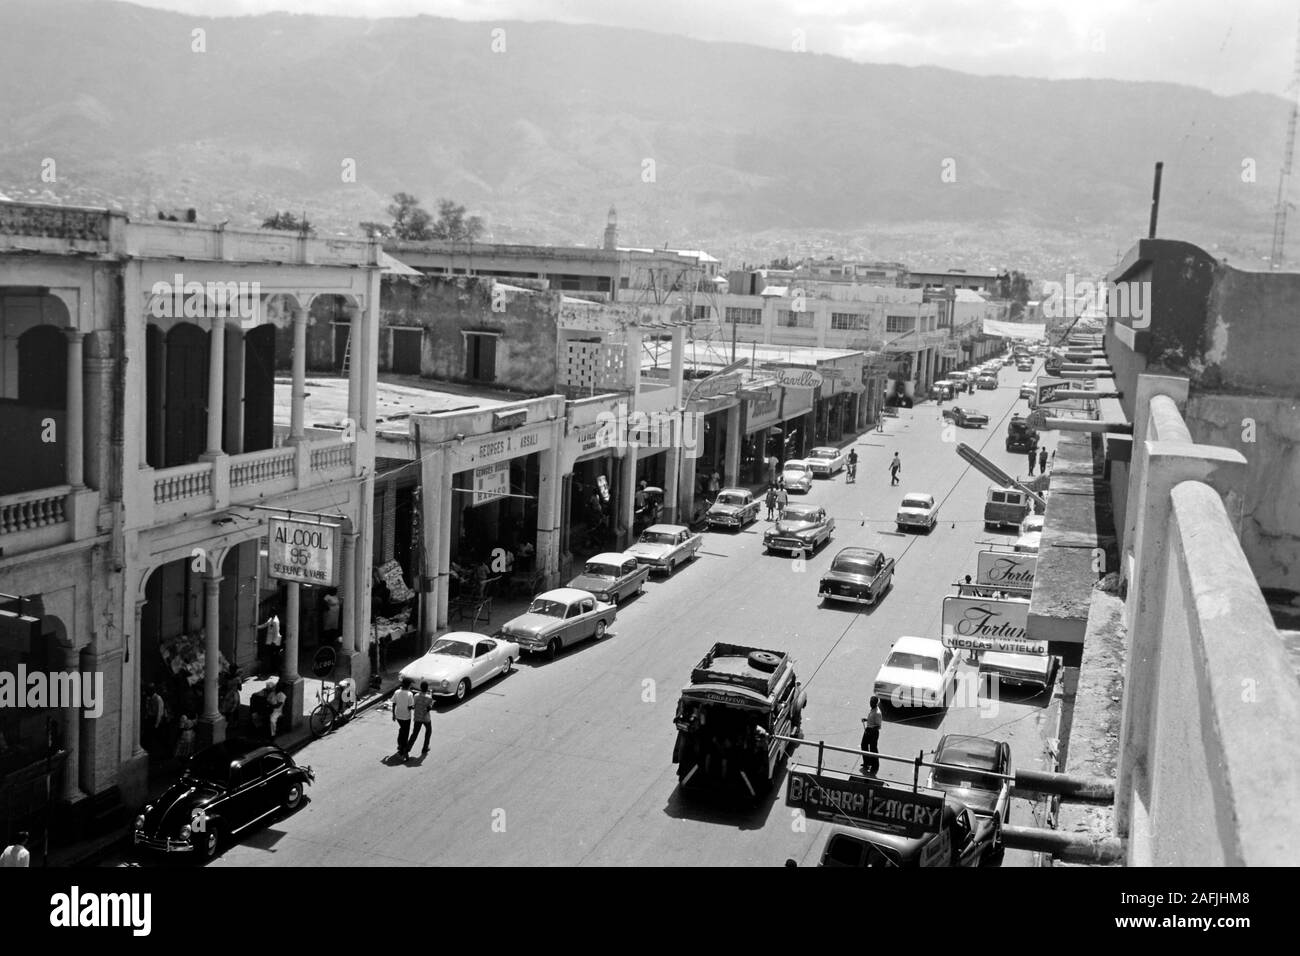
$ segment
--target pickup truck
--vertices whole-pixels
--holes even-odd
[[[891,585],[896,561],[876,550],[858,547],[849,547],[841,550],[835,557],[828,572],[821,577],[818,595],[826,599],[868,604],[875,604]]]
[[[1002,488],[992,487],[988,489],[984,513],[984,523],[986,530],[1008,526],[1019,528],[1020,524],[1033,509],[1031,502],[1025,492],[1015,488]]]
[[[957,405],[943,410],[943,417],[954,422],[959,427],[983,427],[989,423],[989,415],[968,411]]]
[[[1008,424],[1005,446],[1006,451],[1011,452],[1025,453],[1038,447],[1039,439],[1038,432],[1030,427],[1026,418],[1015,414],[1010,420]]]

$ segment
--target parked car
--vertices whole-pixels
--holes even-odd
[[[1004,366],[1008,366],[1014,364],[1015,360],[1014,355],[1008,354],[1002,358],[1001,364]]]
[[[932,495],[925,493],[908,493],[903,497],[896,514],[896,524],[899,532],[912,528],[919,528],[928,531],[933,530],[937,523],[938,506]]]
[[[825,867],[974,867],[995,865],[1001,858],[1002,839],[1000,822],[993,818],[981,818],[958,802],[945,801],[939,832],[913,836],[864,828],[832,827],[818,865]]]
[[[877,673],[873,686],[873,694],[893,707],[942,708],[947,706],[951,691],[955,684],[959,662],[957,656],[938,639],[904,636],[895,642],[888,657]]]
[[[757,519],[760,503],[747,488],[723,488],[705,514],[706,524],[711,528],[716,527],[738,530],[748,523]]]
[[[645,582],[650,572],[649,566],[641,564],[634,554],[607,552],[593,556],[586,561],[583,572],[568,582],[567,587],[586,591],[592,594],[600,601],[617,605],[626,597],[643,592]]]
[[[826,599],[868,604],[875,604],[891,586],[895,567],[895,560],[887,557],[880,551],[859,547],[849,547],[841,550],[832,561],[830,568],[820,579],[818,595]]]
[[[955,393],[957,387],[957,383],[951,380],[941,380],[934,383],[931,388],[930,396],[932,400],[939,402],[945,401],[951,399]]]
[[[561,650],[586,639],[600,640],[615,620],[616,610],[614,605],[598,601],[590,592],[573,588],[558,588],[536,596],[525,613],[506,622],[500,631],[503,637],[517,644],[521,652],[545,652],[553,661]]]
[[[1021,372],[1032,372],[1034,367],[1034,363],[1030,361],[1021,361],[1017,363],[1017,370]]]
[[[788,492],[795,492],[808,493],[811,489],[814,475],[812,466],[807,460],[793,459],[784,463],[781,475],[784,485]]]
[[[989,418],[987,414],[964,410],[959,406],[954,406],[943,410],[944,419],[953,421],[959,427],[973,427],[978,428],[986,426],[989,422]]]
[[[426,653],[401,669],[399,677],[409,679],[418,687],[421,682],[428,682],[431,694],[463,700],[472,688],[480,686],[498,676],[509,673],[520,654],[520,646],[516,643],[471,632],[451,632],[437,639]]]
[[[196,752],[186,761],[179,780],[143,808],[133,825],[133,846],[168,853],[192,853],[203,859],[212,859],[226,841],[279,811],[294,811],[302,802],[305,790],[316,778],[311,766],[297,765],[289,754],[275,745],[238,738],[231,738]]]
[[[934,762],[948,766],[931,769],[926,787],[943,791],[981,817],[999,815],[1001,824],[1009,823],[1010,803],[1010,782],[988,774],[1012,775],[1010,747],[1006,742],[983,737],[958,734],[944,734],[935,752]]]
[[[1036,687],[1043,692],[1053,685],[1060,658],[1044,655],[1034,655],[989,651],[983,651],[980,655],[978,674],[981,687],[988,687],[991,694],[991,681],[1020,686]]]
[[[703,543],[703,536],[682,525],[657,524],[647,528],[640,536],[637,542],[627,549],[627,553],[635,557],[638,562],[669,575],[680,565],[695,558]]]
[[[763,540],[765,551],[770,552],[776,550],[791,552],[811,553],[832,538],[835,525],[834,519],[828,515],[825,509],[814,505],[801,504],[787,506],[780,514],[774,526],[766,531]]]
[[[1039,433],[1029,425],[1025,417],[1018,415],[1013,415],[1008,424],[1005,447],[1008,452],[1014,452],[1025,453],[1038,447],[1039,439]],[[1024,390],[1022,387],[1022,398]]]
[[[1021,385],[1019,391],[1019,398],[1024,399],[1028,399],[1032,402],[1036,397],[1037,389],[1036,380],[1031,380]]]
[[[986,502],[984,510],[984,524],[986,530],[1008,526],[1018,527],[1020,523],[1033,510],[1028,495],[1020,489],[1008,487],[1004,488],[990,487],[986,494]]]
[[[984,374],[979,377],[977,384],[979,389],[986,390],[993,390],[998,388],[998,379],[995,375]]]
[[[814,476],[830,477],[845,467],[847,460],[847,455],[843,450],[833,447],[813,447],[806,460],[812,469]]]

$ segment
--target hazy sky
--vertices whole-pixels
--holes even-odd
[[[790,50],[801,42],[804,50],[871,62],[942,66],[976,74],[1005,74],[1052,78],[1107,78],[1177,82],[1203,87],[1225,95],[1254,90],[1287,96],[1295,63],[1299,2],[1292,0],[792,0],[134,0],[143,5],[208,16],[252,14],[279,11],[361,17],[407,16],[422,13],[465,20],[545,20],[647,29],[711,41],[732,41]]]

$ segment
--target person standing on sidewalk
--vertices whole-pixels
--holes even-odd
[[[424,742],[421,756],[427,755],[430,748],[431,726],[431,719],[430,715],[433,705],[433,699],[429,691],[428,681],[421,681],[419,693],[415,695],[413,703],[413,731],[410,738],[410,750],[414,748],[422,728],[424,732]]]
[[[414,702],[414,696],[410,689],[411,682],[410,678],[403,678],[400,686],[393,696],[393,719],[398,725],[398,738],[397,743],[400,762],[405,763],[409,756],[409,738]]]
[[[1031,478],[1034,475],[1035,467],[1037,460],[1037,450],[1031,448],[1028,452],[1027,456],[1028,462],[1028,474]]]
[[[879,697],[873,696],[870,700],[870,707],[868,715],[862,719],[863,733],[860,749],[865,752],[878,753],[878,746],[883,717],[879,704]],[[863,757],[863,763],[864,771],[869,775],[875,775],[879,767],[879,760]]]
[[[891,486],[895,486],[899,484],[899,475],[901,471],[901,461],[898,452],[895,453],[889,467],[889,471],[891,475]]]
[[[776,487],[770,485],[767,492],[766,497],[767,521],[773,520],[775,510],[777,503],[777,491]]]
[[[1040,447],[1038,459],[1039,470],[1040,474],[1045,475],[1047,470],[1048,453],[1045,447]]]
[[[778,487],[776,495],[777,512],[778,519],[784,511],[788,503],[788,493],[783,485]]]

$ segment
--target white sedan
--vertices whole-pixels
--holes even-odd
[[[428,682],[431,694],[463,700],[472,688],[482,685],[493,678],[510,672],[520,655],[519,645],[514,642],[470,632],[451,632],[437,639],[430,650],[400,671],[400,678],[411,680],[416,690],[422,682]]]
[[[903,499],[896,514],[896,524],[899,531],[903,531],[909,528],[918,528],[930,531],[936,526],[938,507],[932,495],[924,493],[908,493]]]
[[[874,695],[894,707],[945,708],[955,685],[959,661],[952,649],[945,647],[939,639],[904,636],[895,642],[888,657],[876,675],[873,687]]]
[[[781,478],[787,491],[798,491],[806,494],[811,490],[814,472],[810,462],[796,459],[784,462]]]
[[[827,446],[813,448],[805,461],[811,466],[814,476],[820,476],[831,477],[846,466],[847,460],[847,454],[840,449],[834,447]]]

